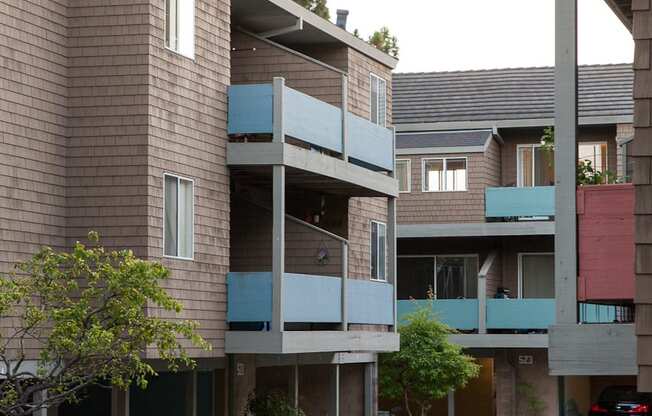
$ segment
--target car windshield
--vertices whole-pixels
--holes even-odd
[[[652,396],[650,394],[637,392],[635,386],[613,386],[605,389],[601,394],[599,400],[602,401],[613,402],[617,401],[636,402],[649,402]]]

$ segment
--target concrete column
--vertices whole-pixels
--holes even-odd
[[[555,8],[556,20],[555,106],[555,195],[556,201],[555,220],[556,224],[555,243],[555,276],[556,320],[558,324],[577,324],[577,247],[576,212],[577,120],[577,0],[556,0]]]

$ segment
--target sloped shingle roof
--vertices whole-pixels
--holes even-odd
[[[416,73],[399,73],[393,75],[393,118],[395,124],[511,120],[554,118],[554,67],[538,67],[448,72]],[[630,116],[633,111],[632,89],[633,85],[633,72],[630,64],[579,66],[578,94],[579,117],[616,116]]]
[[[416,148],[455,147],[467,147],[484,146],[487,141],[493,134],[491,130],[477,130],[473,131],[449,131],[418,133],[401,133],[396,135],[396,149]]]

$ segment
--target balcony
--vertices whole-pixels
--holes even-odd
[[[228,133],[232,140],[227,149],[227,163],[233,168],[269,166],[281,164],[299,171],[294,179],[302,181],[302,185],[342,189],[344,183],[358,196],[398,196],[397,181],[385,173],[393,172],[394,160],[394,131],[388,129],[296,90],[285,86],[283,78],[275,78],[271,84],[233,85],[229,88]],[[333,184],[324,184],[324,177],[333,179]],[[293,181],[293,170],[288,171],[288,181]]]
[[[484,330],[493,333],[509,332],[513,333],[542,332],[555,322],[555,299],[485,299],[483,312],[480,308],[480,303],[478,299],[449,299],[436,300],[402,300],[398,301],[397,312],[399,321],[404,320],[406,315],[420,308],[428,308],[437,319],[455,329],[466,332],[480,332]]]
[[[334,330],[341,325],[346,327],[350,324],[394,326],[394,293],[392,284],[367,280],[343,279],[338,277],[285,273],[283,279],[283,300],[282,314],[286,331],[272,331],[273,311],[273,272],[257,272],[253,273],[227,273],[227,321],[231,330],[227,332],[226,347],[227,353],[289,353],[328,352],[358,350],[363,351],[389,351],[398,349],[398,336],[395,332]],[[346,306],[341,305],[344,295]],[[342,284],[346,284],[346,290],[342,291]],[[292,326],[297,330],[286,330]]]
[[[485,216],[489,219],[501,219],[525,218],[546,219],[555,215],[555,191],[554,186],[538,186],[534,187],[502,187],[486,188],[485,193]]]
[[[283,309],[284,323],[320,324],[342,323],[342,278],[336,277],[285,273],[283,286],[285,301]],[[227,274],[228,297],[227,322],[232,325],[243,324],[257,326],[263,330],[267,329],[272,319],[272,272],[259,272],[257,273],[231,273]],[[350,324],[393,325],[393,287],[389,283],[351,279],[347,281],[349,295],[347,297],[347,321]]]
[[[583,186],[578,188],[577,195],[578,230],[578,254],[579,268],[578,299],[584,301],[631,301],[634,297],[634,188],[632,184],[618,184],[614,185]]]

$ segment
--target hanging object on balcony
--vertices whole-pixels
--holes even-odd
[[[317,263],[321,265],[325,265],[328,264],[330,259],[329,252],[328,248],[324,240],[320,240],[320,246],[317,252]]]

